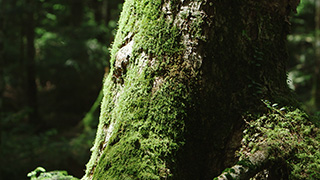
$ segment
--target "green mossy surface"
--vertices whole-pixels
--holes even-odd
[[[279,164],[275,165],[278,169],[285,168],[283,165],[288,167],[289,171],[289,179],[297,180],[304,179],[320,179],[320,155],[319,151],[320,147],[320,135],[319,130],[315,125],[311,123],[307,114],[299,109],[291,109],[283,107],[281,108],[276,104],[272,104],[268,101],[264,101],[268,109],[268,113],[261,116],[258,119],[248,122],[248,127],[244,132],[244,136],[242,141],[243,145],[240,151],[240,158],[242,162],[246,162],[246,152],[254,153],[262,147],[260,145],[267,146],[270,157],[267,158],[276,162],[284,161],[281,167]]]
[[[173,169],[169,169],[175,160],[175,154],[184,143],[183,135],[184,131],[184,119],[187,115],[185,110],[186,106],[183,102],[188,101],[188,98],[185,85],[174,78],[170,76],[170,72],[162,72],[161,67],[172,65],[178,61],[172,56],[182,50],[179,38],[178,30],[173,26],[171,22],[165,22],[161,9],[162,4],[160,0],[152,1],[143,0],[141,1],[129,0],[125,2],[119,23],[119,29],[112,50],[112,57],[111,64],[115,63],[115,56],[118,50],[127,43],[123,41],[129,33],[133,33],[134,46],[133,55],[130,59],[127,73],[124,75],[124,84],[116,84],[111,81],[113,67],[111,67],[111,74],[105,79],[104,88],[104,97],[101,108],[100,121],[91,159],[87,165],[87,169],[85,178],[91,176],[95,179],[161,179],[171,177]],[[157,55],[161,61],[161,65],[149,70],[148,65],[142,63],[139,59],[144,58],[139,55],[142,51],[147,53],[149,56]],[[155,73],[164,77],[164,82],[154,94],[152,91]],[[106,135],[106,129],[112,125],[112,134],[107,142],[105,142]]]
[[[46,170],[45,169],[41,167],[37,167],[35,170],[27,174],[29,175],[26,176],[30,177],[30,180],[79,180],[79,179],[74,177],[70,175],[65,171],[54,171],[46,172]]]
[[[117,116],[114,120],[120,120],[114,130],[115,134],[111,138],[102,156],[99,161],[94,175],[94,179],[104,178],[108,177],[114,179],[138,178],[139,179],[157,179],[169,177],[172,170],[166,167],[174,162],[174,154],[179,148],[183,144],[183,140],[182,136],[184,128],[183,119],[186,115],[183,109],[183,104],[177,103],[182,101],[177,99],[183,97],[181,93],[173,91],[173,87],[168,84],[160,90],[151,98],[148,92],[141,92],[142,86],[138,86],[132,91],[141,91],[139,92],[128,92],[128,94],[139,94],[138,98],[127,101],[118,102],[121,106],[121,113],[114,114]]]

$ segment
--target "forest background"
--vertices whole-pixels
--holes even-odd
[[[0,165],[0,180],[5,179],[27,179],[27,173],[40,166],[48,170],[66,170],[75,177],[81,178],[84,174],[85,165],[88,161],[95,136],[99,115],[99,107],[102,96],[101,91],[103,76],[109,72],[109,48],[116,31],[118,18],[121,11],[123,0],[0,0]],[[290,59],[288,66],[288,85],[296,94],[301,103],[301,107],[320,121],[320,112],[318,92],[320,92],[320,88],[316,85],[319,78],[320,62],[319,48],[315,45],[320,43],[319,35],[320,19],[316,12],[320,11],[319,2],[316,7],[317,0],[301,0],[297,13],[291,18],[292,28],[291,33],[288,37],[288,47]]]

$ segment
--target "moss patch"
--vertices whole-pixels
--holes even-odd
[[[58,180],[80,180],[70,175],[65,171],[54,171],[46,172],[46,170],[45,169],[41,167],[37,167],[35,170],[27,174],[29,175],[26,176],[30,177],[30,180],[53,180],[51,179]]]
[[[124,88],[121,93],[113,109],[106,118],[110,120],[106,122],[117,121],[111,137],[100,159],[93,175],[94,179],[106,178],[109,179],[130,179],[134,178],[143,179],[159,179],[171,176],[172,170],[168,167],[175,162],[173,158],[175,153],[183,143],[184,119],[186,117],[185,106],[182,102],[186,101],[187,97],[183,87],[178,86],[172,82],[164,84],[161,89],[151,96],[151,79],[145,78],[144,74],[137,76],[132,76],[138,74],[139,68],[137,67],[128,72],[128,77],[125,86],[130,84],[130,88]]]
[[[184,143],[183,135],[184,131],[184,120],[186,117],[186,101],[188,101],[187,88],[178,78],[177,73],[177,68],[172,68],[168,71],[163,71],[163,69],[176,64],[177,67],[179,52],[183,49],[180,44],[179,31],[171,22],[166,22],[164,13],[160,10],[164,3],[160,0],[153,1],[145,0],[139,1],[129,0],[125,2],[119,23],[119,29],[111,51],[111,64],[114,65],[116,54],[121,47],[125,46],[128,42],[125,37],[131,32],[133,36],[130,41],[134,41],[134,48],[127,67],[127,72],[123,75],[124,83],[118,84],[110,80],[115,67],[111,67],[111,74],[105,79],[104,88],[104,97],[101,108],[100,121],[91,158],[87,166],[86,175],[84,179],[90,177],[94,179],[159,179],[171,177],[174,170],[171,168],[175,161],[175,154]],[[163,79],[162,83],[158,86],[156,91],[152,91],[155,79],[155,75]],[[150,67],[152,58],[156,56],[160,66]]]
[[[247,122],[248,127],[244,132],[244,137],[242,141],[243,146],[240,151],[240,159],[244,160],[252,153],[258,150],[262,144],[266,143],[270,155],[269,159],[280,159],[284,161],[285,166],[289,167],[290,171],[289,176],[290,179],[320,179],[320,155],[319,151],[320,147],[320,138],[319,129],[311,123],[308,116],[302,111],[298,109],[288,110],[290,109],[284,107],[280,108],[277,104],[272,104],[267,101],[263,101],[268,109],[268,113],[258,118],[258,119]]]

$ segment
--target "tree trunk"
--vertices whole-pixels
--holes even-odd
[[[4,65],[5,67],[4,58],[4,36],[5,38],[4,29],[5,25],[4,8],[4,4],[5,6],[4,0],[0,1],[0,109],[2,109],[3,103],[3,99],[2,101],[4,89],[5,84],[4,81],[5,81],[4,76]]]
[[[97,0],[92,0],[91,2],[93,10],[94,10],[94,18],[96,23],[97,21],[97,24],[101,24],[102,20],[102,16],[101,5],[101,1]]]
[[[4,109],[3,104],[4,104],[3,99],[3,95],[5,84],[4,69],[5,65],[4,60],[4,36],[5,38],[4,31],[5,22],[4,11],[4,0],[2,1],[0,1],[0,110],[1,118]],[[0,128],[0,145],[2,145],[2,128]],[[2,122],[1,120],[0,122],[0,126],[3,127]]]
[[[109,5],[111,5],[110,1],[104,0],[102,2],[102,16],[103,22],[107,27],[110,20],[111,12],[112,7]]]
[[[26,22],[26,54],[26,58],[27,86],[27,96],[28,106],[33,110],[30,114],[30,118],[31,122],[40,126],[39,117],[38,119],[37,89],[35,79],[36,79],[35,56],[35,48],[34,44],[35,34],[34,29],[35,31],[35,19],[34,21],[35,4],[33,0],[28,0],[26,1],[27,5]]]
[[[259,118],[258,114],[269,113],[283,113],[267,103],[262,103],[261,98],[284,105],[295,103],[287,86],[285,65],[287,60],[286,37],[289,30],[288,14],[296,8],[298,2],[273,0],[269,1],[241,0],[211,1],[127,0],[124,5],[119,24],[119,29],[112,48],[111,71],[104,84],[104,94],[98,130],[90,161],[87,165],[85,179],[211,179],[218,175],[227,167],[233,166],[240,158],[235,156],[235,151],[246,144],[241,144],[245,122],[244,117],[251,116]],[[249,159],[251,164],[267,167],[265,161],[261,162],[249,156],[242,156]],[[260,172],[250,170],[250,175]]]
[[[315,5],[315,63],[315,69],[313,89],[313,97],[315,108],[319,110],[320,108],[320,1],[315,0]]]
[[[69,0],[70,10],[71,8],[70,21],[71,25],[75,26],[76,27],[80,26],[83,20],[84,16],[84,1],[82,0],[71,0],[70,2]]]

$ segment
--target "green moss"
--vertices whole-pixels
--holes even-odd
[[[244,131],[243,147],[246,148],[248,147],[252,149],[266,142],[271,156],[270,159],[287,159],[286,162],[291,171],[290,175],[290,179],[320,179],[320,155],[319,150],[320,146],[319,137],[319,129],[314,126],[309,120],[308,116],[303,111],[296,109],[289,111],[288,108],[278,108],[275,104],[273,105],[268,102],[264,102],[269,110],[268,113],[255,120],[248,122],[248,129]],[[246,155],[242,154],[240,159],[246,160]],[[240,152],[250,152],[251,151],[242,149]],[[252,143],[254,145],[247,146]]]
[[[125,2],[119,23],[119,29],[111,51],[111,64],[114,64],[116,53],[126,43],[124,39],[130,32],[134,34],[133,36],[134,44],[133,55],[130,59],[127,72],[124,76],[124,85],[112,83],[111,78],[114,70],[112,66],[110,75],[106,79],[104,85],[104,97],[101,108],[100,122],[91,158],[87,166],[86,177],[92,175],[94,179],[156,179],[167,178],[171,176],[174,169],[171,168],[175,161],[174,155],[183,144],[184,120],[186,116],[184,102],[188,100],[185,84],[172,79],[174,68],[164,74],[160,72],[162,68],[179,62],[176,58],[181,50],[179,30],[170,22],[166,22],[162,11],[158,10],[162,8],[162,0],[151,1],[145,0],[140,1],[130,0]],[[141,62],[141,51],[145,52],[150,56],[156,55],[165,60],[151,72],[146,65]],[[161,85],[157,91],[153,94],[152,89],[154,80],[152,76],[154,73],[162,75],[165,83]],[[111,126],[112,133],[106,133]],[[108,141],[104,142],[107,137]]]
[[[167,82],[154,96],[150,96],[152,79],[147,79],[143,73],[139,76],[133,76],[138,74],[139,68],[137,67],[128,72],[125,86],[130,84],[130,88],[123,88],[117,103],[107,118],[111,121],[116,121],[116,125],[113,131],[114,133],[110,139],[106,148],[98,163],[94,173],[94,179],[106,178],[111,179],[135,178],[142,179],[159,179],[171,176],[171,170],[167,167],[174,162],[173,156],[183,143],[184,118],[186,115],[184,111],[183,98],[186,98],[182,87],[177,88],[177,86]]]
[[[243,167],[248,167],[250,169],[254,169],[257,167],[251,163],[248,159],[244,159],[237,162],[238,166],[239,165],[245,166]]]
[[[51,179],[58,180],[78,180],[78,179],[70,175],[65,171],[54,171],[46,172],[46,170],[45,169],[41,167],[37,167],[35,170],[27,174],[29,175],[26,176],[30,177],[30,180],[53,180]]]
[[[135,51],[143,50],[149,54],[158,55],[171,55],[178,52],[182,50],[181,47],[179,38],[180,36],[180,32],[174,25],[173,27],[173,22],[167,22],[164,14],[161,10],[163,4],[161,0],[156,0],[152,1],[148,0],[143,0],[139,1],[133,0],[129,0],[124,3],[123,11],[120,18],[119,23],[119,29],[116,36],[111,52],[111,64],[113,64],[115,55],[121,46],[125,43],[124,40],[129,32],[133,33],[137,41],[135,41]],[[173,8],[175,6],[175,2],[169,2]]]
[[[159,57],[163,55],[169,56],[174,54],[182,50],[181,48],[180,41],[179,36],[180,38],[180,30],[175,27],[172,22],[167,22],[162,11],[158,10],[162,8],[161,1],[147,1],[149,2],[146,6],[142,17],[139,21],[139,33],[137,34],[137,38],[140,41],[136,43],[136,48],[140,48],[149,54],[158,55]]]

